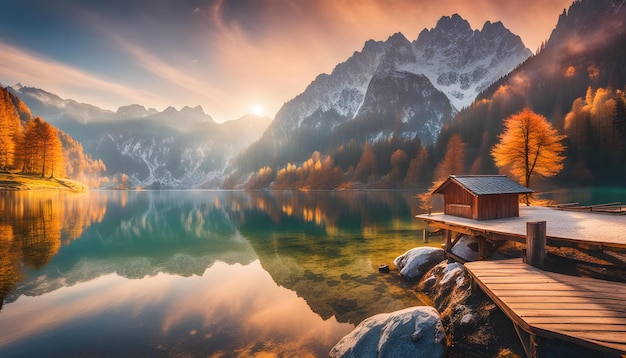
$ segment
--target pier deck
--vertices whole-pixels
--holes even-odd
[[[626,249],[626,215],[617,215],[583,212],[577,212],[557,210],[545,207],[521,206],[519,212],[519,217],[480,221],[438,213],[430,215],[425,214],[416,216],[434,227],[472,235],[480,235],[487,238],[512,240],[521,242],[525,242],[526,232],[526,222],[541,221],[547,221],[547,239],[553,242],[568,242],[578,244],[590,244],[602,247],[608,247]]]
[[[534,358],[537,354],[536,336],[565,340],[613,355],[626,356],[626,284],[565,275],[543,271],[523,263],[521,259],[496,261],[477,261],[464,264],[472,276],[473,283],[479,286],[504,312],[514,324],[528,356]]]

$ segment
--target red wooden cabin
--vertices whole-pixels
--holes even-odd
[[[519,216],[519,195],[534,192],[503,175],[450,175],[432,194],[444,194],[444,214],[479,220],[486,220]]]

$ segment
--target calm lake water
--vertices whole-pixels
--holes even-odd
[[[252,192],[189,191],[97,192],[83,194],[48,192],[0,192],[0,357],[51,356],[209,356],[224,357],[273,356],[326,357],[331,347],[365,317],[421,304],[413,287],[402,282],[396,274],[379,274],[378,265],[391,264],[393,259],[412,247],[422,246],[423,223],[413,218],[419,211],[414,192]],[[430,240],[430,245],[441,246],[441,238]]]

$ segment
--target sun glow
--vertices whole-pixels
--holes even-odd
[[[254,104],[251,109],[253,114],[254,114],[258,116],[262,116],[264,112],[264,109],[262,105],[258,104]]]

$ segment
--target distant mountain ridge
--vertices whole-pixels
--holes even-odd
[[[481,30],[472,30],[468,22],[458,15],[443,16],[432,30],[424,29],[415,41],[410,42],[399,32],[384,41],[368,40],[360,52],[356,52],[346,61],[337,65],[331,74],[321,74],[300,94],[283,105],[262,138],[243,155],[240,164],[243,170],[255,170],[264,165],[273,166],[302,161],[315,150],[326,154],[333,148],[352,141],[363,142],[395,137],[411,138],[417,136],[424,145],[434,143],[442,127],[462,108],[470,105],[481,90],[508,73],[533,54],[525,47],[519,36],[513,34],[500,23],[486,22]],[[264,152],[269,159],[264,163],[259,163],[260,152]],[[274,155],[269,151],[291,153]],[[311,140],[303,142],[303,137]],[[292,153],[303,153],[298,156]]]
[[[171,188],[214,188],[220,185],[224,171],[231,158],[259,138],[264,129],[269,125],[271,119],[250,115],[223,123],[216,123],[200,106],[183,108],[178,110],[170,106],[161,112],[136,104],[121,107],[115,112],[69,99],[65,99],[41,89],[19,85],[8,88],[10,92],[24,101],[36,116],[40,116],[69,134],[83,144],[84,150],[94,158],[102,160],[107,168],[106,175],[112,179],[107,185],[118,185],[123,178],[128,178],[130,187]]]
[[[384,41],[367,40],[362,50],[336,66],[331,74],[321,74],[299,95],[284,104],[272,122],[246,117],[234,123],[217,124],[201,107],[168,108],[161,112],[136,104],[121,107],[115,112],[61,98],[45,91],[20,85],[10,89],[28,104],[35,115],[40,115],[84,144],[85,151],[105,162],[109,176],[128,175],[133,186],[179,188],[218,187],[230,170],[253,171],[263,166],[278,168],[287,163],[303,162],[315,151],[326,153],[349,143],[361,143],[397,139],[410,141],[415,138],[427,145],[435,142],[443,126],[450,122],[459,109],[469,105],[481,90],[510,71],[532,55],[519,38],[499,23],[486,22],[481,30],[473,30],[467,21],[456,15],[442,17],[434,28],[423,30],[415,41],[411,42],[398,32]],[[242,128],[252,129],[243,133]]]

